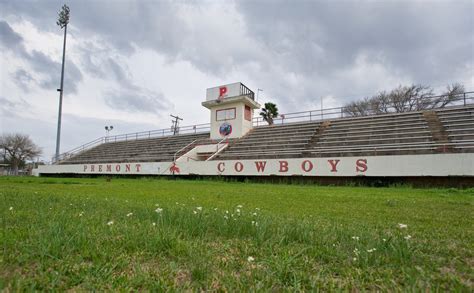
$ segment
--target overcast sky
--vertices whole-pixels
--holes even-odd
[[[50,1],[0,0],[0,133],[22,133],[30,135],[44,150],[43,159],[49,159],[54,155],[57,120],[63,31],[56,25],[57,13],[64,2],[70,6],[71,15],[67,39],[61,152],[104,135],[104,125],[114,125],[113,134],[171,127],[169,113],[184,117],[183,126],[209,122],[209,112],[199,104],[205,99],[205,88],[241,81],[254,91],[261,87],[260,102],[274,101],[283,113],[320,108],[320,97],[324,97],[324,107],[339,106],[351,100],[412,83],[430,85],[440,92],[448,83],[461,82],[469,90],[474,90],[474,1],[186,1],[106,1],[102,0]]]

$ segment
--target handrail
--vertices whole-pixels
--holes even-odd
[[[214,152],[211,156],[206,159],[206,161],[210,161],[212,159],[219,153],[221,149],[220,150],[219,146],[223,141],[228,139],[228,137],[224,137],[223,139],[219,141],[216,145],[216,152]]]
[[[336,107],[305,111],[286,113],[280,115],[274,119],[274,125],[279,125],[288,123],[301,122],[321,121],[340,118],[350,118],[371,117],[388,114],[404,114],[402,113],[396,113],[394,103],[387,108],[388,113],[378,113],[365,116],[348,116],[345,112],[345,107]],[[455,106],[464,106],[474,103],[474,91],[471,91],[456,95],[450,104],[443,108],[434,108],[419,110],[422,111],[433,110],[449,108]],[[254,126],[266,125],[262,117],[258,116],[253,118],[252,122]],[[422,99],[424,101],[429,100],[433,100],[438,98],[448,96],[446,95],[439,95],[437,96],[426,97]],[[413,102],[421,99],[412,99],[406,102]],[[403,113],[414,112],[418,112],[415,110]]]
[[[199,140],[201,139],[196,139],[194,140],[190,143],[180,149],[174,153],[173,160],[173,162],[176,162],[176,157],[178,153],[192,145]]]

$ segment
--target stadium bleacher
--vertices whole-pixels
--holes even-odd
[[[103,163],[108,162],[112,163],[119,162],[158,162],[173,161],[175,153],[180,150],[185,153],[185,147],[192,148],[194,143],[203,142],[209,139],[209,133],[200,133],[198,134],[187,134],[154,138],[111,142],[104,143],[92,148],[79,153],[71,158],[61,161],[61,164]]]
[[[229,141],[228,147],[212,159],[217,160],[258,159],[315,157],[324,157],[423,154],[457,152],[474,152],[474,105],[462,106],[425,111],[330,119],[316,122],[300,122],[260,126],[255,127],[243,137]],[[104,143],[78,153],[66,160],[62,160],[60,164],[71,164],[117,162],[169,162],[174,160],[177,152],[181,155],[198,144],[213,143],[209,138],[209,131],[204,133],[179,135],[154,138],[131,140]]]
[[[220,155],[216,159],[245,159],[268,158],[321,157],[351,156],[422,154],[450,152],[469,152],[474,151],[474,106],[440,109],[434,111],[426,111],[378,115],[362,117],[333,119],[322,122],[304,123],[256,127],[253,131],[231,145]],[[430,121],[429,116],[434,116],[438,123]]]

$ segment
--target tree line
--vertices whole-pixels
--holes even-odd
[[[459,95],[464,93],[464,85],[456,83],[447,86],[446,90],[439,96],[434,96],[434,90],[428,86],[420,85],[400,86],[388,92],[382,91],[371,97],[367,97],[361,100],[348,103],[343,107],[343,111],[346,116],[352,117],[391,113],[400,113],[405,112],[426,110],[438,108],[444,108],[459,99]]]

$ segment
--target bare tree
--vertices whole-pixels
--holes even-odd
[[[442,108],[450,104],[456,100],[459,96],[465,92],[465,89],[463,85],[459,83],[454,83],[456,84],[449,85],[448,84],[447,89],[443,96],[438,97],[434,100],[433,101],[433,108]]]
[[[439,96],[434,96],[432,87],[420,85],[400,86],[389,92],[381,92],[370,98],[367,97],[359,101],[350,102],[344,106],[344,113],[348,116],[354,117],[390,113],[398,113],[438,108],[442,108],[456,101],[459,95],[464,92],[464,86],[458,83],[452,85],[448,85],[446,92]]]
[[[40,155],[42,151],[29,137],[28,135],[18,134],[5,134],[0,137],[0,147],[6,155],[5,159],[11,163],[14,175],[17,175],[18,173],[19,166],[25,163],[26,160],[32,160]]]

